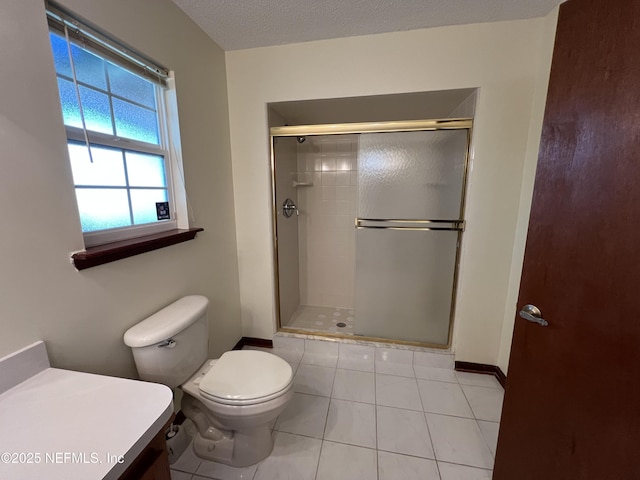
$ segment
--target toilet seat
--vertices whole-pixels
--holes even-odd
[[[291,366],[287,362],[276,356],[266,352],[249,350],[226,352],[216,361],[198,383],[200,393],[204,398],[221,404],[238,406],[259,404],[280,396],[291,388],[293,377]]]
[[[206,392],[200,391],[201,396],[206,399],[220,404],[232,406],[247,406],[260,404],[279,397],[284,393],[290,389],[292,381],[288,386],[281,390],[268,396],[260,397],[252,399],[238,400],[233,400],[208,394]]]

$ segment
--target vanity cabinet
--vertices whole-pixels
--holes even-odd
[[[167,386],[153,383],[66,370],[51,368],[44,343],[39,341],[0,360],[0,452],[14,452],[16,462],[0,462],[0,480],[6,480],[170,480],[168,457],[164,434],[173,418],[173,393]]]
[[[158,433],[143,450],[127,469],[119,478],[119,480],[171,480],[167,448],[165,438],[165,433],[172,421],[171,419]]]

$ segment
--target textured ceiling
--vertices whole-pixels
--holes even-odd
[[[172,0],[219,45],[225,50],[232,50],[379,33],[401,31],[439,26],[521,19],[545,16],[563,0]]]

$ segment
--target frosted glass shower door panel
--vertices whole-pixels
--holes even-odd
[[[357,231],[355,307],[356,315],[355,334],[366,336],[446,345],[448,341],[458,235],[458,231],[420,231],[362,228]]]
[[[459,219],[461,215],[461,202],[464,182],[467,146],[467,130],[438,130],[432,131],[385,133],[370,133],[360,135],[358,155],[358,217],[365,219],[409,219],[450,220]]]

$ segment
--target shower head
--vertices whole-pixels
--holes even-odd
[[[306,137],[304,136],[298,136],[297,138],[297,142],[300,144],[304,143],[306,139]]]

